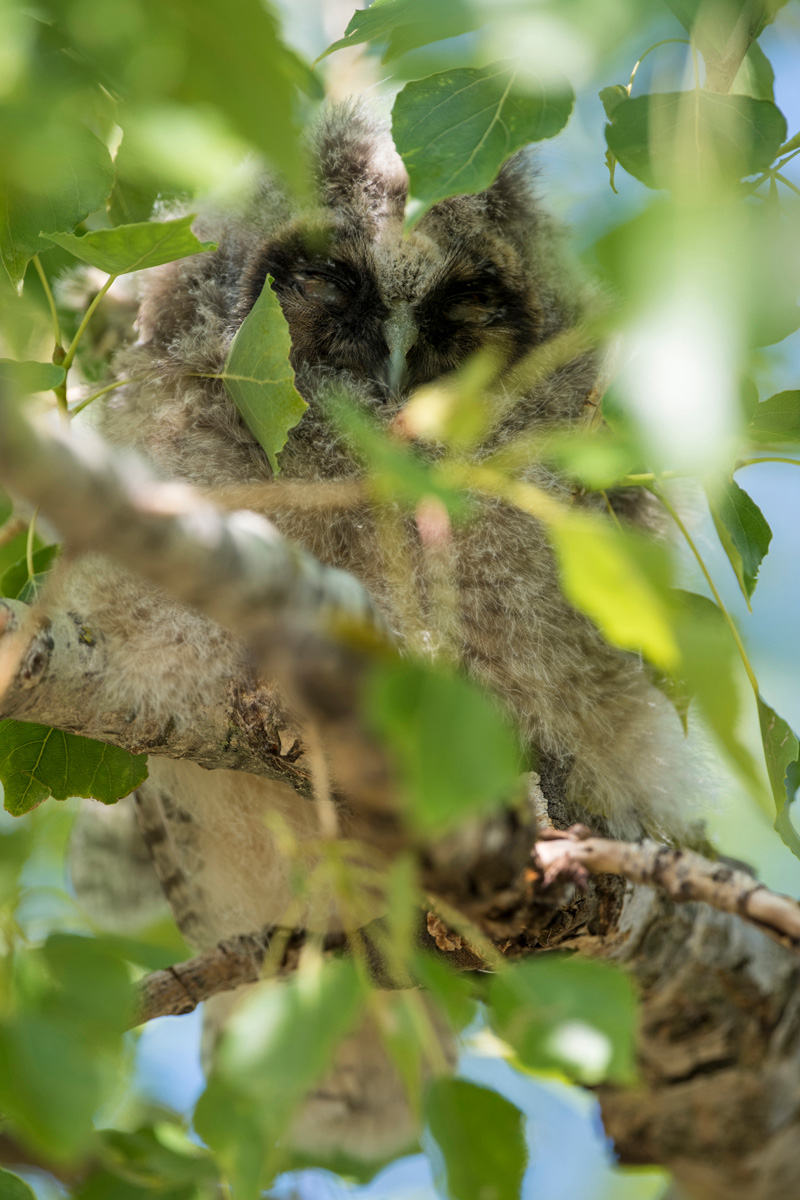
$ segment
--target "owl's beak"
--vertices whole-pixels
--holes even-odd
[[[401,392],[407,376],[407,355],[417,339],[419,332],[411,303],[399,301],[392,306],[389,316],[384,323],[385,338],[389,349],[389,355],[384,368],[384,377],[391,395]]]

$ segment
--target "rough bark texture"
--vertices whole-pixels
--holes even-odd
[[[680,862],[628,866],[634,884],[613,873],[592,875],[579,891],[566,870],[546,874],[532,857],[536,813],[563,827],[563,780],[543,762],[542,787],[530,812],[510,812],[470,823],[434,846],[416,846],[422,880],[437,912],[426,928],[433,945],[463,968],[491,962],[497,954],[511,959],[559,946],[615,960],[636,978],[642,998],[640,1053],[642,1085],[634,1091],[600,1090],[606,1125],[625,1163],[661,1162],[670,1168],[689,1195],[704,1200],[782,1200],[796,1193],[800,1156],[800,956],[741,918],[760,891],[734,878],[734,912],[720,912],[707,903],[675,903],[663,885],[684,899]],[[266,524],[247,527],[240,542],[243,525],[206,507],[199,518],[189,493],[180,489],[180,515],[167,511],[169,490],[145,494],[123,486],[108,458],[91,467],[68,445],[37,439],[0,405],[0,475],[59,525],[70,544],[113,555],[211,616],[249,634],[262,662],[278,663],[308,712],[326,728],[355,815],[366,796],[367,836],[388,854],[410,842],[395,811],[388,771],[355,719],[360,652],[319,631],[319,611],[345,613],[386,643],[378,621],[358,588],[282,545]],[[92,651],[76,629],[24,632],[17,606],[6,606],[0,631],[0,690],[6,690],[2,713],[76,729]],[[178,743],[157,730],[159,754],[186,755],[211,766],[203,739],[240,722],[227,765],[254,771],[305,770],[293,726],[272,693],[243,688],[203,714],[192,737]],[[257,971],[260,949],[247,944],[210,954],[233,960],[248,979]],[[189,986],[202,990],[208,962],[177,969],[185,1008]],[[80,730],[126,746],[112,713],[102,729]],[[292,636],[281,640],[282,654],[273,653],[278,618],[292,612]],[[700,893],[713,900],[722,878],[695,873]],[[298,935],[290,934],[279,967],[289,970]],[[595,861],[595,867],[612,866],[607,845]],[[62,699],[77,707],[59,717]],[[748,913],[763,923],[766,910]],[[44,653],[49,670],[36,670]]]

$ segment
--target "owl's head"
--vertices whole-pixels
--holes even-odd
[[[552,233],[534,197],[532,167],[525,153],[510,159],[487,191],[442,200],[427,212],[410,234],[404,234],[403,221],[408,188],[407,175],[387,130],[359,105],[333,105],[321,121],[313,140],[315,205],[277,224],[250,249],[242,279],[237,317],[242,318],[254,303],[270,275],[292,336],[292,358],[301,391],[312,391],[322,375],[355,388],[379,407],[393,408],[410,390],[455,369],[481,348],[492,350],[508,365],[562,328],[566,318],[552,268]]]

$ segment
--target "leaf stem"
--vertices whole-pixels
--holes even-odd
[[[140,382],[142,380],[132,379],[124,379],[112,383],[104,387],[75,405],[69,411],[70,418],[83,411],[90,404],[97,399],[110,392],[121,387]]]
[[[737,462],[734,467],[734,471],[747,466],[761,463],[776,462],[785,463],[800,466],[800,460],[787,457],[774,456],[757,457],[742,459]]]
[[[53,294],[38,255],[34,255],[32,261],[41,282],[50,311],[52,320],[55,345],[53,362],[60,351],[63,356],[62,338],[58,314]]]
[[[642,65],[647,56],[652,53],[652,50],[656,50],[661,46],[669,46],[670,42],[680,43],[683,46],[691,46],[690,40],[686,37],[665,37],[659,42],[655,42],[647,48],[641,58],[634,62],[631,77],[628,81],[627,88],[627,93],[630,97],[633,84],[633,80],[636,79],[636,73]]]
[[[35,573],[33,555],[33,551],[36,521],[40,507],[37,506],[33,513],[29,523],[26,542],[26,561],[29,581],[33,579]]]
[[[617,483],[614,484],[615,487],[636,486],[647,486],[656,483],[660,480],[687,477],[687,473],[679,470],[666,470],[658,473],[641,473],[629,474]]]
[[[692,537],[677,511],[657,484],[653,484],[650,489],[660,501],[681,533],[690,549],[710,589],[714,599],[729,627],[756,699],[759,700],[759,689],[757,679],[749,660],[739,632],[734,621],[724,604],[705,563]]]
[[[780,179],[784,187],[789,187],[800,196],[800,187],[796,186],[791,180],[786,178],[786,175],[782,175],[778,169],[774,173],[775,179]]]
[[[78,345],[96,309],[103,298],[118,277],[117,275],[110,275],[89,305],[67,351],[62,364],[67,372],[70,368],[74,360]]]
[[[611,503],[607,493],[605,489],[598,489],[604,501],[609,514],[617,529],[621,530],[621,524],[617,515]]]

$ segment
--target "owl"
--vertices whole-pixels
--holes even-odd
[[[594,353],[582,353],[524,390],[510,385],[516,365],[580,320],[586,302],[561,252],[559,235],[537,199],[533,166],[525,152],[508,161],[487,191],[442,200],[404,233],[408,178],[387,130],[358,104],[329,107],[310,139],[311,199],[298,206],[274,180],[264,177],[234,212],[205,212],[195,227],[219,249],[144,273],[136,341],[117,361],[119,378],[132,381],[111,394],[99,424],[108,440],[143,453],[160,475],[210,489],[272,482],[270,463],[218,379],[234,336],[266,285],[273,288],[288,323],[297,386],[309,406],[280,455],[282,479],[314,483],[358,479],[364,471],[346,436],[331,422],[327,396],[344,392],[386,427],[397,420],[413,390],[453,373],[479,351],[491,351],[502,365],[488,400],[495,408],[489,434],[473,452],[475,459],[536,430],[576,427],[584,420],[599,367]],[[417,521],[398,510],[390,546],[367,502],[345,510],[284,506],[268,514],[289,539],[361,580],[385,615],[401,646],[443,648],[505,707],[519,732],[521,747],[561,774],[575,814],[591,813],[619,833],[674,831],[676,818],[657,787],[669,718],[639,659],[607,644],[592,623],[565,600],[544,530],[535,519],[497,498],[475,496],[472,519],[449,530],[446,607],[439,603]],[[198,950],[281,920],[290,896],[289,869],[274,818],[300,842],[318,836],[314,810],[285,784],[154,756],[136,800],[138,820],[179,927]],[[135,720],[188,723],[242,671],[244,650],[230,635],[99,557],[86,557],[56,573],[46,602],[78,612],[105,637],[110,670],[98,685],[98,706],[127,707]],[[292,1134],[298,1145],[377,1153],[412,1136],[411,1121],[374,1029],[343,1045],[333,1076],[310,1097]],[[519,475],[569,502],[596,504],[539,463],[529,463]],[[629,494],[611,499],[625,521],[648,520]],[[313,926],[334,919],[323,896],[302,919]],[[234,993],[207,1005],[218,1024],[236,998]],[[97,886],[83,870],[85,892]]]

